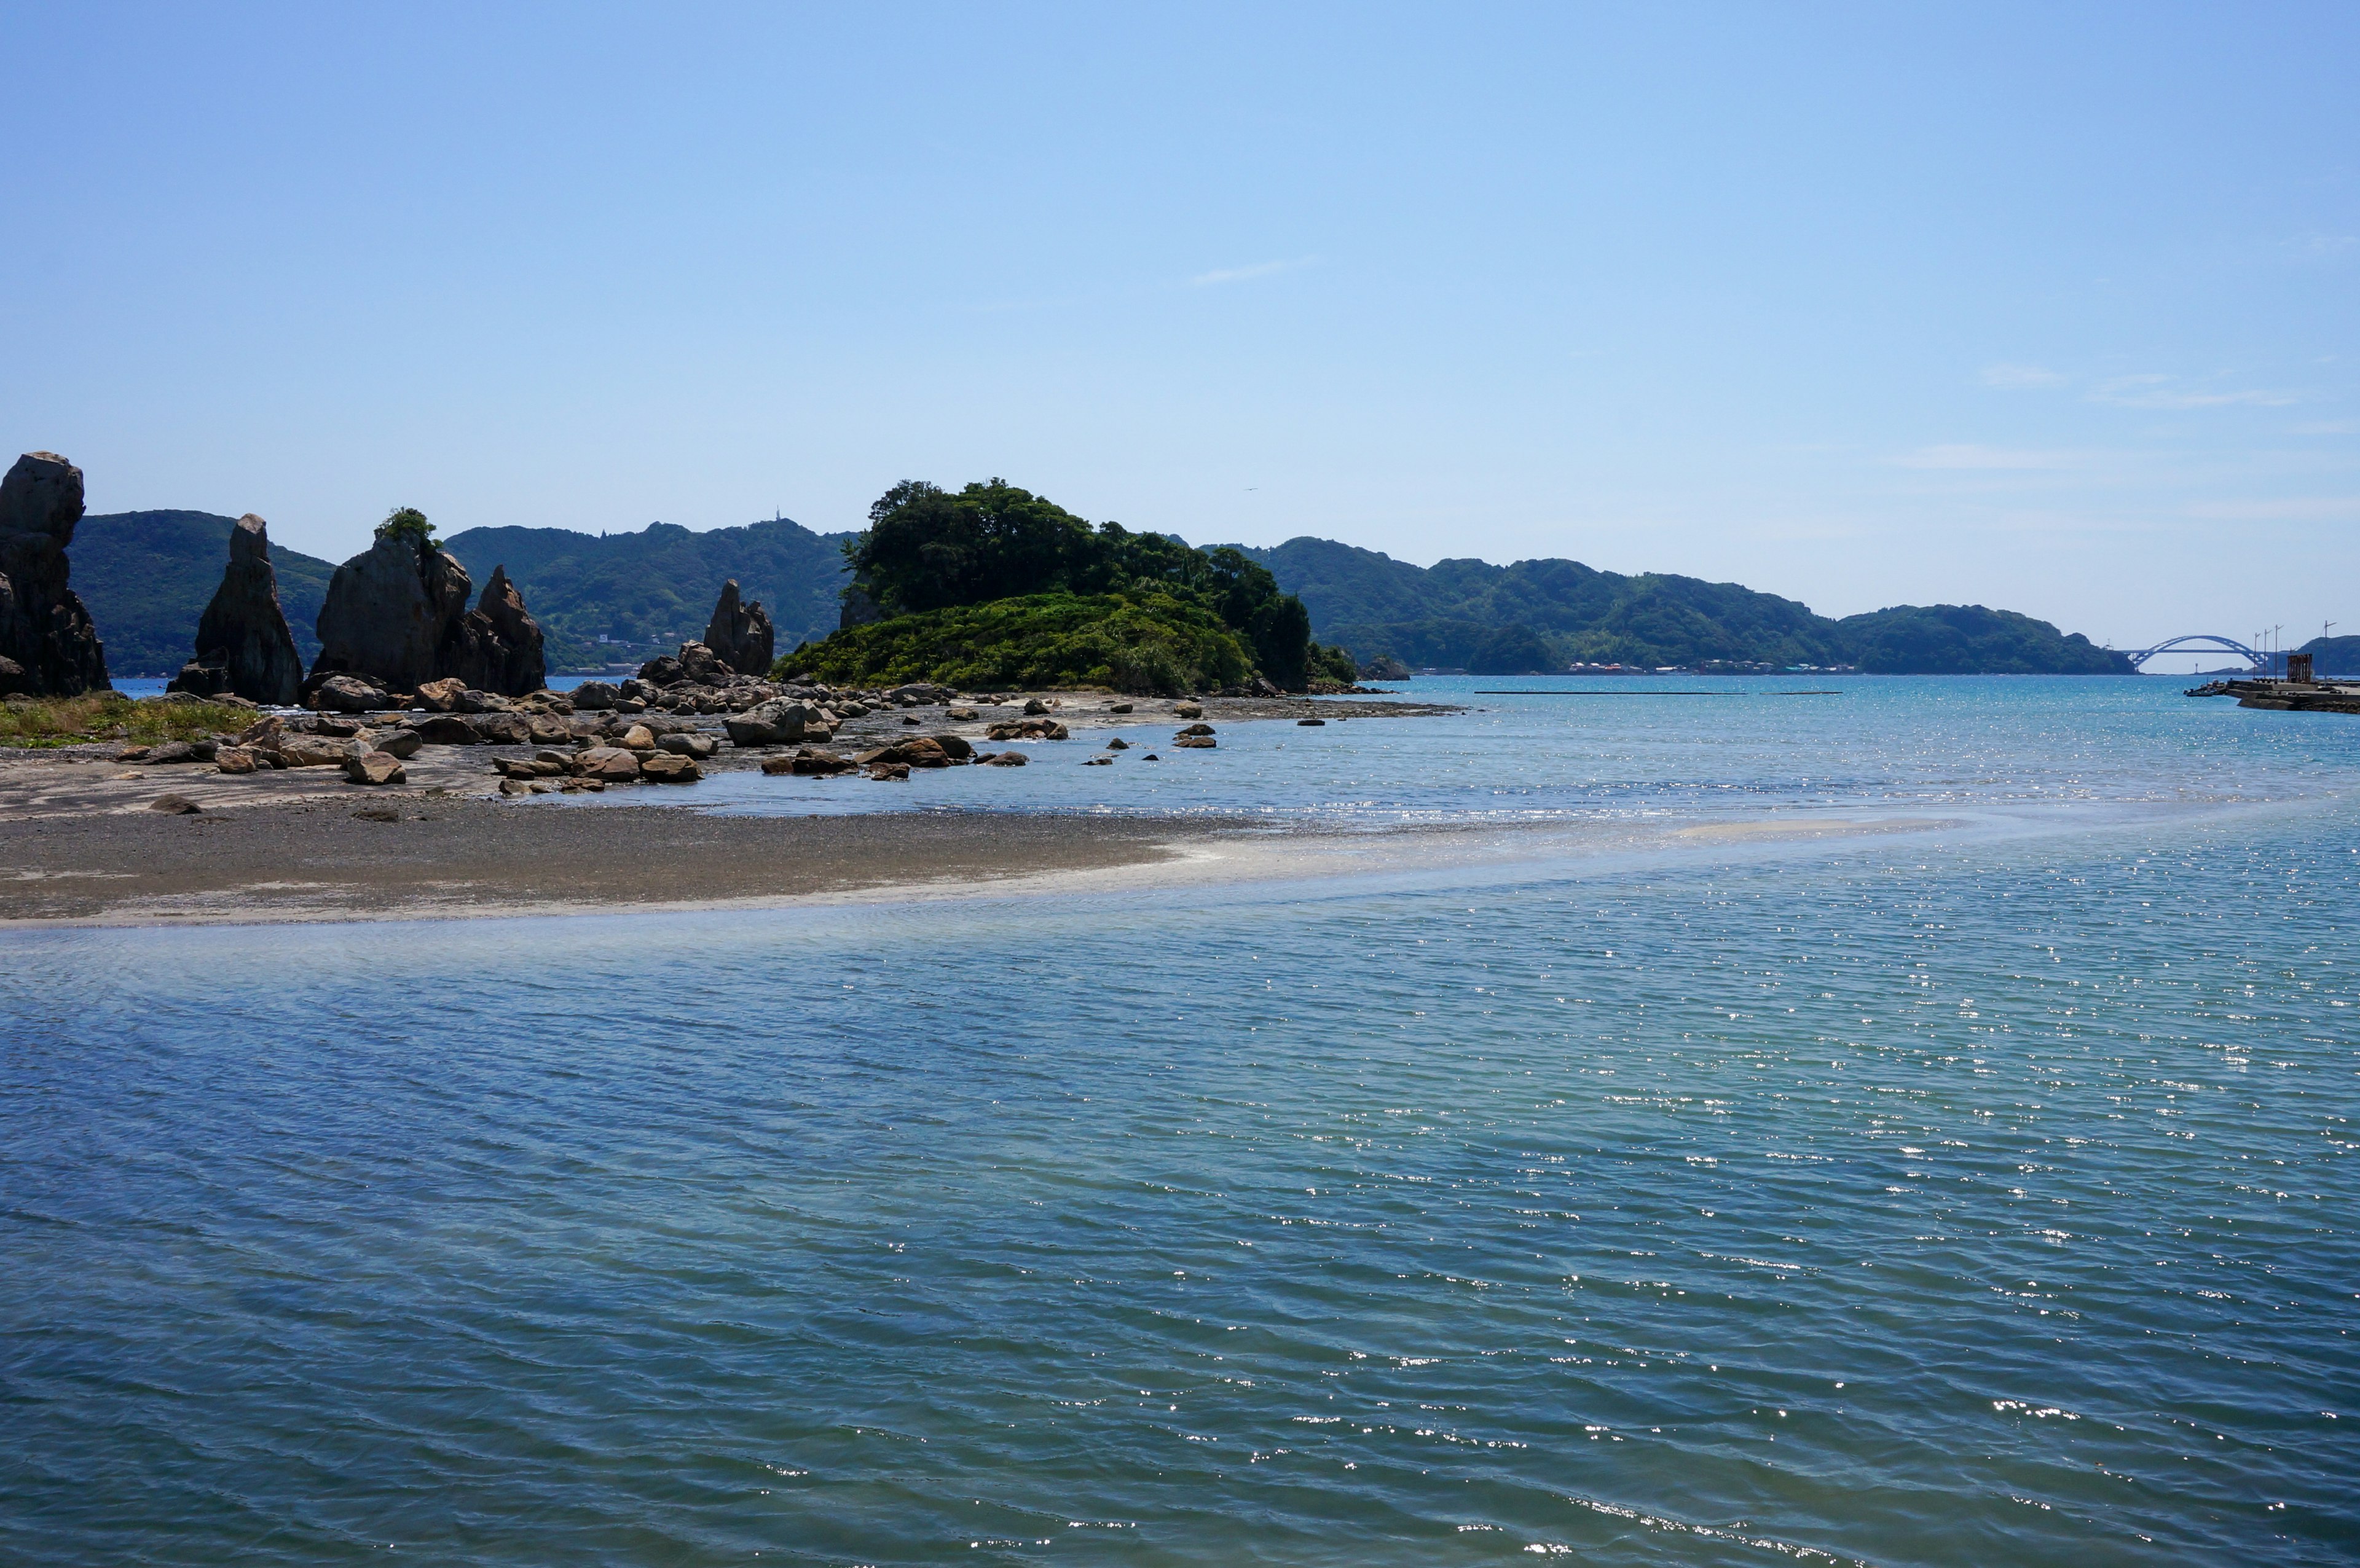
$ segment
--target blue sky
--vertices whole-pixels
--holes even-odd
[[[1089,516],[1212,541],[1325,534],[1414,560],[1549,555],[1748,583],[1838,615],[1907,601],[2016,606],[2123,646],[2186,630],[2360,630],[2360,7],[1976,5],[1754,6],[0,6],[13,67],[0,111],[8,238],[0,247],[0,441],[64,452],[86,470],[93,510],[172,506],[264,514],[280,541],[340,560],[393,504],[420,505],[442,526],[716,527],[784,513],[820,529],[849,528],[890,482],[1007,476]]]

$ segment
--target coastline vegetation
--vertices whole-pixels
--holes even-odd
[[[185,740],[242,729],[255,718],[254,710],[248,706],[175,698],[137,700],[112,691],[65,697],[34,698],[12,697],[0,703],[0,746],[46,748],[113,740],[151,745],[164,740]]]
[[[1255,662],[1246,639],[1202,604],[1160,590],[1093,594],[1042,593],[929,610],[840,630],[819,643],[806,644],[777,661],[775,674],[854,687],[929,681],[964,689],[1101,687],[1130,693],[1166,695],[1240,684],[1251,680]]]
[[[1280,590],[1270,571],[1234,548],[1200,550],[1163,534],[1134,532],[1113,521],[1094,525],[1049,501],[996,478],[953,492],[920,480],[898,484],[871,506],[869,528],[842,547],[853,581],[847,603],[873,604],[883,619],[844,628],[779,660],[779,671],[858,685],[925,679],[954,685],[1103,685],[1127,691],[1164,693],[1242,685],[1259,677],[1285,691],[1353,680],[1350,658],[1311,642],[1309,615],[1299,599]]]

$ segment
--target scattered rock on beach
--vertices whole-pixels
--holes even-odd
[[[1134,705],[1127,701],[1107,704],[1106,712],[1120,714],[1129,713],[1133,712]]]
[[[1200,719],[1203,714],[1202,706],[1195,702],[1182,702],[1175,705],[1175,712],[1177,716],[1184,719]]]
[[[433,714],[415,723],[414,731],[425,743],[450,746],[469,746],[476,744],[479,738],[475,729],[461,716],[451,714]]]
[[[570,694],[575,709],[585,712],[606,710],[614,707],[619,699],[617,689],[608,682],[598,681],[588,681],[576,687]]]
[[[256,753],[248,748],[235,746],[222,746],[216,751],[215,767],[220,773],[233,775],[251,774],[257,770],[257,761]]]
[[[168,814],[195,814],[202,810],[197,803],[180,795],[169,793],[158,797],[150,802],[148,809]]]
[[[975,722],[979,716],[978,710],[970,707],[958,706],[950,708],[946,712],[946,717],[955,722]]]
[[[311,694],[311,703],[322,712],[346,713],[360,713],[385,709],[391,705],[387,690],[352,675],[338,674],[331,676],[320,682]]]
[[[635,781],[640,774],[640,763],[637,755],[630,750],[608,746],[588,748],[575,757],[574,765],[579,777],[614,782]]]
[[[344,769],[347,779],[353,783],[369,786],[397,785],[405,782],[405,772],[401,760],[384,752],[373,750],[344,759]]]
[[[407,728],[395,728],[380,732],[373,737],[372,744],[376,749],[405,761],[415,756],[422,743],[422,737],[417,730]]]

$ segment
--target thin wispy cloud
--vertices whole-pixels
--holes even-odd
[[[1950,443],[1922,448],[1892,460],[1896,466],[1921,470],[2005,472],[2053,471],[2082,466],[2083,455],[2069,452],[2001,448],[1972,443]]]
[[[2105,383],[2088,394],[2091,401],[2133,408],[2181,410],[2239,406],[2282,407],[2300,401],[2297,395],[2280,390],[2258,388],[2215,389],[2181,385],[2176,378],[2160,374],[2118,377]]]
[[[1317,256],[1268,261],[1237,267],[1213,269],[1194,276],[1188,279],[1189,287],[1201,288],[1238,283],[1272,276],[1313,266],[1320,259]]]
[[[1980,377],[1985,386],[2003,388],[2022,388],[2052,387],[2064,384],[2069,378],[2062,374],[2037,365],[2016,364],[2000,364],[1986,367]]]
[[[2300,423],[2291,427],[2292,433],[2302,435],[2332,435],[2360,434],[2360,419],[2340,419]]]

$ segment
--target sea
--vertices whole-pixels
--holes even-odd
[[[1112,767],[1082,768],[1102,734],[1031,747],[1029,766],[856,780],[717,779],[679,797],[729,813],[1014,811],[1233,818],[1254,876],[986,886],[967,895],[574,918],[9,931],[0,946],[0,1560],[12,1563],[2333,1563],[2360,1555],[2360,720],[2244,711],[2155,679],[1804,677],[1417,681],[1455,715],[1220,724],[1217,749],[1179,751],[1144,726]],[[1301,845],[1379,846],[1361,863]]]

